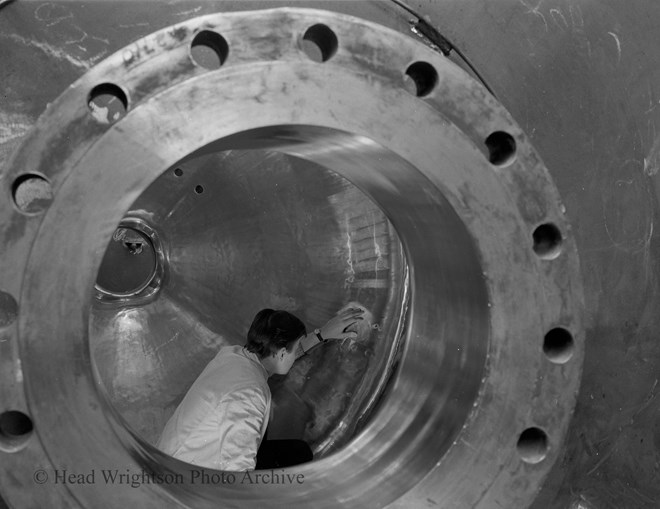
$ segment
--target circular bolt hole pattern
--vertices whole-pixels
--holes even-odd
[[[228,58],[229,48],[227,41],[219,34],[215,32],[206,30],[199,33],[194,37],[191,46],[191,56],[193,61],[199,66],[209,70],[214,70],[220,68]]]
[[[527,429],[521,433],[517,445],[517,451],[523,461],[530,464],[538,464],[546,458],[548,450],[548,438],[546,433],[542,430],[538,428],[533,427]]]
[[[338,48],[338,40],[334,32],[328,26],[321,24],[317,24],[307,29],[303,36],[301,43],[302,49],[307,56],[313,61],[318,63],[322,63],[327,61],[334,56]]]
[[[12,438],[20,438],[32,432],[33,428],[32,420],[25,414],[19,411],[4,411],[0,416],[0,433],[3,437]]]
[[[15,321],[18,313],[18,308],[17,303],[13,297],[9,294],[5,292],[0,291],[0,328],[9,326]]]
[[[557,258],[561,252],[562,238],[562,234],[558,227],[550,223],[549,223],[538,226],[533,233],[533,248],[536,254],[541,258],[545,260],[551,260]]]
[[[199,185],[197,185],[194,190],[196,194],[201,194],[205,191],[204,190],[203,186]]]
[[[179,168],[176,168],[174,171],[175,176],[180,177],[183,175],[183,170]]]
[[[128,107],[128,100],[126,95],[120,87],[111,83],[104,83],[94,87],[89,95],[88,104],[91,113],[95,120],[102,124],[112,124],[118,121],[126,114]]]
[[[514,138],[509,134],[503,131],[496,131],[489,135],[485,141],[489,154],[489,160],[491,164],[500,167],[506,166],[512,163],[515,158],[516,150],[516,143]]]
[[[563,364],[569,361],[573,355],[574,351],[574,341],[570,332],[562,328],[554,328],[545,335],[543,350],[549,360],[554,363],[559,364]]]
[[[418,97],[424,97],[431,93],[438,81],[438,74],[434,67],[429,63],[420,61],[412,64],[407,68],[404,79],[404,86],[409,92],[414,94]]]
[[[45,178],[34,174],[25,174],[18,177],[15,181],[12,189],[14,202],[18,209],[25,214],[33,214],[42,212],[52,203],[53,195],[51,185]]]

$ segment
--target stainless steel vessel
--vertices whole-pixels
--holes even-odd
[[[273,2],[174,2],[156,11],[149,2],[68,4],[18,1],[0,9],[0,33],[10,101],[0,108],[6,126],[0,141],[0,169],[5,190],[0,206],[3,241],[0,329],[0,442],[2,495],[11,507],[272,507],[596,507],[606,499],[619,500],[617,507],[652,507],[656,494],[645,478],[656,456],[644,455],[632,487],[619,444],[653,439],[654,382],[646,392],[654,350],[644,335],[653,319],[636,295],[639,280],[652,302],[654,134],[652,85],[628,95],[612,70],[651,62],[651,56],[627,52],[629,37],[640,47],[646,37],[630,28],[656,7],[639,5],[619,21],[620,7],[528,2],[338,2],[326,4]],[[242,343],[251,318],[261,307],[282,307],[317,327],[348,302],[359,302],[370,311],[355,340],[326,345],[298,363],[288,377],[271,380],[275,404],[274,437],[301,437],[312,443],[316,460],[258,484],[199,469],[165,456],[153,447],[160,429],[193,380],[221,345]],[[606,375],[616,359],[633,367],[621,389]],[[615,408],[630,420],[626,432],[608,423]],[[37,81],[25,58],[34,59],[50,79]],[[622,345],[612,330],[636,329]],[[583,431],[594,418],[602,438]],[[617,408],[625,389],[635,403]],[[600,221],[608,243],[589,226]],[[613,476],[606,497],[595,491]],[[598,336],[607,348],[589,353]],[[605,83],[609,96],[589,95]],[[584,359],[585,381],[577,398]]]

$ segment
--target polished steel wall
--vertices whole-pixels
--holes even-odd
[[[157,234],[164,252],[165,276],[157,294],[145,299],[140,295],[114,302],[99,296],[92,306],[90,341],[96,366],[110,401],[132,428],[153,445],[164,425],[193,381],[222,345],[245,344],[247,329],[257,311],[265,307],[284,308],[302,318],[309,330],[322,325],[348,302],[358,302],[370,310],[357,338],[321,346],[297,362],[288,376],[271,378],[275,409],[269,432],[271,438],[303,438],[313,446],[317,459],[343,445],[367,419],[392,372],[400,344],[406,292],[406,264],[402,246],[391,223],[369,197],[340,175],[308,161],[265,150],[236,150],[200,156],[175,165],[151,184],[125,214],[150,226]],[[144,274],[143,261],[120,246],[127,254],[104,261],[101,268],[104,274]]]

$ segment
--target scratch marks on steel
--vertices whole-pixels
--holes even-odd
[[[87,70],[91,68],[97,60],[99,60],[104,55],[99,55],[93,59],[85,60],[77,58],[60,48],[55,47],[47,43],[28,39],[25,38],[16,34],[0,34],[0,36],[26,46],[34,47],[42,51],[49,57],[59,60],[65,61],[76,67]]]
[[[621,42],[617,34],[613,32],[607,32],[609,35],[613,37],[616,43],[617,49],[617,65],[620,64],[621,60],[622,50]]]
[[[192,15],[197,14],[202,8],[202,6],[198,6],[198,7],[180,12],[175,15],[180,16],[184,16],[188,17]]]
[[[568,29],[569,25],[565,17],[559,8],[554,8],[549,11],[555,23],[559,28],[564,29]],[[561,23],[558,21],[561,20]]]
[[[33,123],[33,120],[27,115],[19,113],[0,112],[0,146],[13,140],[20,138],[29,130]]]
[[[44,29],[45,34],[49,37],[60,39],[64,42],[58,43],[24,37],[14,33],[0,34],[0,36],[27,47],[35,47],[51,58],[67,62],[75,67],[87,70],[108,54],[108,49],[103,49],[95,55],[87,58],[81,58],[80,53],[89,53],[89,40],[96,41],[106,46],[110,46],[110,40],[90,35],[76,24],[73,12],[64,5],[50,2],[39,5],[34,12],[34,18]],[[72,54],[63,47],[74,46],[79,54]]]
[[[525,0],[519,0],[521,4],[528,10],[525,14],[531,14],[541,19],[544,25],[546,32],[548,32],[548,24],[545,16],[539,10],[544,0],[539,0],[536,6],[530,5],[530,3]]]

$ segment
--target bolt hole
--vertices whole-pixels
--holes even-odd
[[[180,177],[183,175],[183,170],[179,168],[176,168],[174,171],[175,176]]]
[[[573,337],[570,332],[563,328],[557,328],[550,330],[545,336],[543,350],[549,360],[554,363],[559,364],[563,364],[567,362],[572,358],[574,351],[574,342]]]
[[[14,182],[12,189],[14,202],[17,208],[22,212],[26,214],[34,214],[42,212],[49,206],[53,198],[52,188],[50,184],[44,177],[34,174],[25,174],[18,177]]]
[[[514,161],[517,149],[515,139],[509,133],[502,131],[495,131],[486,138],[485,143],[488,150],[490,163],[499,167],[504,167],[510,164]]]
[[[16,319],[18,312],[18,306],[16,300],[9,294],[0,290],[0,327],[6,327],[12,324]]]
[[[194,190],[196,194],[201,194],[205,191],[204,190],[203,186],[199,185],[197,185]]]
[[[412,64],[407,68],[404,79],[404,85],[407,90],[418,97],[424,97],[431,93],[437,84],[438,80],[438,75],[436,69],[429,63],[420,61]]]
[[[0,414],[0,433],[3,437],[12,438],[20,438],[32,432],[33,428],[32,420],[25,414],[19,411],[7,411]]]
[[[87,103],[92,116],[100,123],[105,124],[112,124],[118,121],[126,114],[128,107],[128,100],[126,95],[120,87],[111,83],[104,83],[94,87],[90,92]]]
[[[535,427],[527,429],[521,433],[517,445],[517,450],[519,455],[524,462],[531,464],[538,464],[546,458],[548,451],[548,438],[546,433],[542,430]]]
[[[536,254],[541,258],[545,260],[551,260],[557,258],[561,252],[562,240],[562,234],[558,227],[550,223],[539,225],[533,232],[533,248]]]
[[[199,66],[209,70],[214,70],[220,68],[228,58],[229,48],[227,41],[218,33],[206,30],[197,34],[194,38],[191,44],[191,58]]]
[[[303,36],[301,43],[302,51],[312,60],[319,63],[325,62],[334,56],[338,48],[338,39],[334,32],[328,26],[321,24],[317,24],[307,29]]]
[[[0,450],[6,452],[12,453],[18,451],[26,444],[32,433],[33,429],[33,423],[29,416],[19,411],[4,411],[0,416]]]

